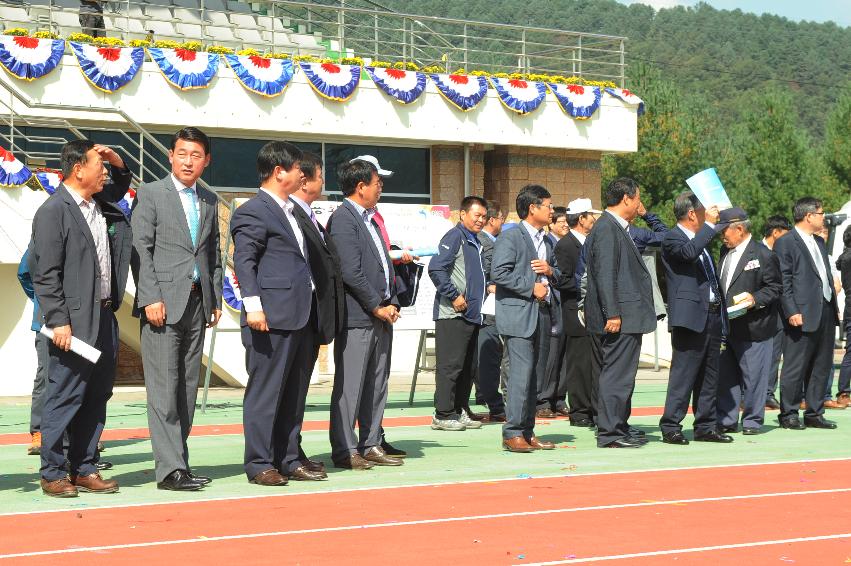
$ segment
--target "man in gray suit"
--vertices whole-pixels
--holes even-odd
[[[496,240],[491,268],[491,278],[496,287],[496,323],[498,331],[504,338],[509,357],[508,400],[506,407],[506,422],[503,427],[503,449],[513,452],[530,452],[534,450],[554,448],[554,443],[540,440],[534,435],[535,414],[537,395],[537,376],[545,372],[553,317],[561,317],[549,287],[559,280],[560,272],[555,266],[552,241],[547,237],[544,228],[550,224],[552,213],[551,195],[543,186],[529,185],[522,188],[516,199],[517,214],[522,220],[516,229],[504,233]]]
[[[209,138],[197,128],[188,127],[180,130],[173,136],[169,157],[172,167],[170,175],[158,181],[140,186],[136,196],[132,217],[134,250],[133,267],[137,290],[134,315],[141,317],[141,345],[148,404],[148,420],[155,463],[157,488],[171,490],[197,490],[210,482],[210,478],[192,475],[189,465],[187,439],[193,422],[205,329],[216,325],[221,315],[222,278],[217,195],[195,184],[210,161]]]
[[[602,359],[598,397],[598,447],[637,448],[645,443],[642,436],[628,425],[642,339],[642,335],[656,328],[656,317],[652,294],[651,277],[642,258],[628,232],[629,224],[637,215],[641,203],[639,186],[635,180],[620,177],[610,183],[605,194],[607,209],[596,222],[585,243],[587,258],[587,293],[584,305],[586,326],[589,332],[600,336]]]

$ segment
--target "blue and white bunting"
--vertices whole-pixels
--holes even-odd
[[[19,79],[30,81],[43,77],[55,69],[61,60],[65,47],[65,42],[61,40],[43,39],[30,37],[12,36],[0,36],[0,64],[12,75]]]
[[[610,95],[622,101],[628,105],[637,107],[637,115],[640,116],[644,114],[645,110],[645,104],[643,100],[627,89],[613,88],[606,88],[605,91]]]
[[[340,102],[348,100],[354,93],[359,83],[361,70],[361,66],[346,65],[331,63],[314,63],[300,62],[301,68],[315,92],[324,98]]]
[[[487,80],[483,77],[470,75],[431,74],[430,77],[440,92],[447,101],[460,110],[469,111],[476,107],[486,95],[488,86]]]
[[[371,67],[367,66],[365,69],[375,84],[384,92],[402,104],[410,104],[417,100],[425,90],[426,84],[426,77],[424,73],[416,71],[409,71],[389,68]]]
[[[233,310],[238,312],[242,310],[243,303],[240,288],[234,272],[230,268],[226,268],[224,277],[222,294],[226,306]]]
[[[189,90],[206,88],[217,72],[221,56],[212,53],[200,52],[184,49],[170,49],[149,47],[148,52],[151,58],[158,66],[165,79],[173,86],[181,90]]]
[[[26,184],[32,176],[32,172],[20,161],[11,153],[0,147],[0,186],[7,187],[16,187]]]
[[[490,81],[504,106],[510,110],[520,114],[527,114],[537,109],[546,98],[546,86],[544,83],[517,79],[490,77]]]
[[[75,42],[69,42],[78,60],[81,70],[86,78],[95,88],[108,93],[113,93],[125,86],[138,74],[144,60],[144,47],[99,47],[94,45]]]
[[[602,96],[601,87],[570,84],[571,85],[548,83],[549,88],[553,93],[563,111],[575,119],[583,120],[591,117],[599,107]]]
[[[129,220],[131,218],[132,206],[136,195],[136,191],[131,188],[125,194],[122,198],[115,203],[122,211]]]
[[[253,55],[244,56],[240,55],[226,54],[225,59],[239,81],[247,90],[266,97],[275,97],[283,93],[293,76],[294,72],[293,62],[289,59],[283,59],[269,58]]]
[[[61,172],[48,170],[44,170],[35,172],[35,176],[41,188],[51,195],[57,190],[63,179]]]

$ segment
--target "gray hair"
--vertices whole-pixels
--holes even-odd
[[[751,230],[752,224],[750,219],[747,219],[739,221],[731,222],[726,228],[731,228],[739,226],[747,233],[750,234]]]
[[[697,210],[704,207],[696,196],[692,191],[685,191],[677,196],[674,203],[673,209],[675,217],[678,221],[686,218],[690,210]]]

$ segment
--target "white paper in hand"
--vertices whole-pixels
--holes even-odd
[[[488,295],[481,307],[481,314],[486,315],[495,315],[495,294],[491,293],[493,294]]]
[[[77,338],[72,336],[70,350],[75,353],[94,364],[98,361],[101,354],[99,350],[82,341]],[[43,325],[40,330],[40,333],[52,340],[54,335],[53,330]]]

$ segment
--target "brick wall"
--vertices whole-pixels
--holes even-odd
[[[457,209],[464,195],[464,147],[452,146],[432,146],[432,195],[431,200],[433,204],[449,205],[453,210]],[[471,194],[481,196],[484,192],[484,152],[480,146],[472,146],[470,152]]]

